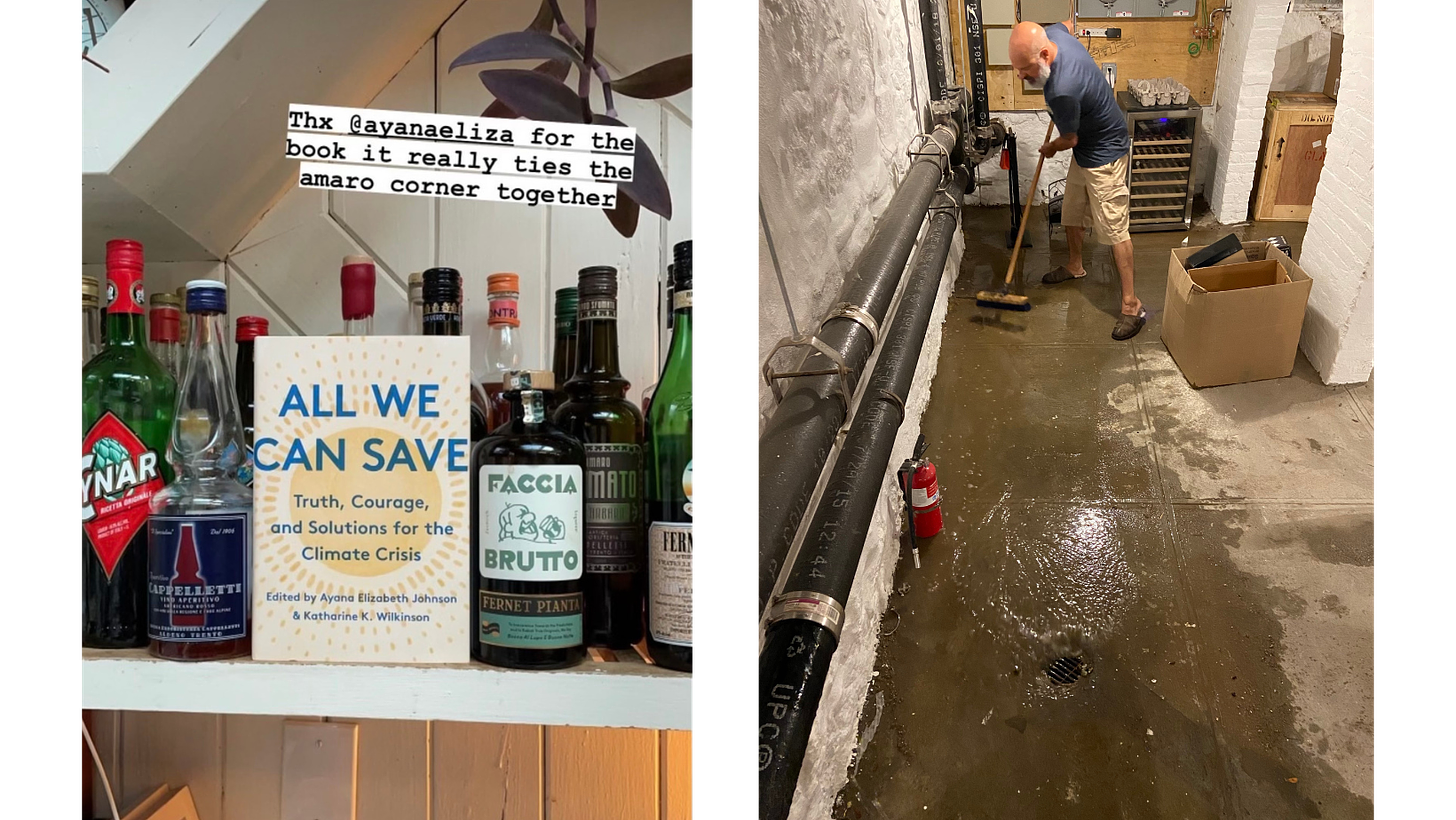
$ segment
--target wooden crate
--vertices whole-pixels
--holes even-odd
[[[1328,139],[1333,123],[1336,100],[1323,93],[1293,92],[1271,92],[1268,97],[1264,135],[1255,183],[1253,218],[1257,220],[1292,221],[1308,221],[1316,190],[1325,159]]]

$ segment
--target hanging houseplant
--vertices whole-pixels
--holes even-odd
[[[691,88],[691,54],[671,58],[614,81],[595,54],[596,0],[585,0],[585,41],[578,37],[563,17],[558,0],[544,0],[535,18],[524,30],[496,35],[468,49],[452,62],[449,70],[468,65],[523,59],[545,60],[533,69],[489,69],[478,72],[482,83],[496,99],[481,116],[618,126],[627,125],[617,118],[613,94],[648,100],[659,99],[680,93]],[[624,237],[634,236],[641,207],[670,220],[672,211],[671,194],[657,160],[641,138],[637,139],[632,180],[618,183],[617,206],[604,211],[616,230]],[[600,83],[606,113],[593,113],[589,95],[593,76]],[[578,75],[575,91],[566,82],[573,67]]]

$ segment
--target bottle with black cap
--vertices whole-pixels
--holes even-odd
[[[673,285],[673,333],[669,353],[648,414],[646,443],[648,539],[647,544],[647,650],[659,666],[685,671],[692,670],[692,290],[691,241],[683,241],[674,246]]]
[[[584,658],[582,572],[584,471],[586,456],[581,444],[549,422],[545,407],[555,383],[550,371],[509,371],[503,375],[503,396],[510,408],[510,418],[477,445],[472,455],[471,530],[472,560],[472,656],[485,663],[516,668],[558,668],[576,664]]]
[[[460,336],[462,332],[463,299],[461,274],[456,269],[444,267],[427,269],[421,276],[422,326],[422,336]],[[471,403],[471,441],[477,441],[486,435],[486,418],[481,408]]]
[[[617,339],[617,270],[606,265],[581,269],[578,281],[578,337],[576,369],[565,387],[568,398],[554,413],[557,426],[583,443],[586,455],[584,498],[584,575],[586,640],[588,644],[623,650],[643,639],[643,619],[645,540],[643,482],[643,419],[639,409],[626,398],[630,385],[620,372]]]

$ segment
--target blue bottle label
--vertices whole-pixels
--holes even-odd
[[[174,642],[208,642],[246,637],[251,600],[250,571],[252,533],[250,513],[209,516],[151,516],[148,523],[148,564],[149,638]]]
[[[238,469],[237,473],[238,481],[245,486],[251,486],[253,482],[254,472],[254,448],[248,445],[244,450],[244,458]]]

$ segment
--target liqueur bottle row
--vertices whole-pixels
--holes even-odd
[[[616,269],[600,265],[579,271],[577,287],[556,290],[551,370],[522,367],[518,274],[496,272],[487,277],[489,317],[471,375],[472,656],[488,664],[526,668],[556,668],[581,662],[589,645],[621,650],[642,644],[656,664],[691,671],[691,370],[691,243],[676,245],[671,270],[672,342],[647,415],[631,402],[619,362]],[[127,239],[108,242],[104,333],[98,282],[83,277],[83,646],[105,648],[149,646],[157,657],[192,660],[246,656],[251,642],[252,482],[254,341],[269,332],[266,318],[247,316],[235,320],[236,371],[225,352],[227,297],[224,283],[197,279],[179,292],[153,294],[145,324],[141,245]],[[440,266],[409,276],[410,332],[420,335],[462,336],[464,308],[462,272]],[[369,256],[348,256],[340,267],[342,335],[373,335],[376,270]]]

